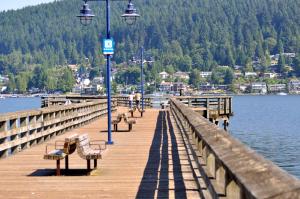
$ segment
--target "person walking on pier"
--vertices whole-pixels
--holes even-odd
[[[140,105],[141,95],[138,91],[135,96],[136,103],[136,107],[138,107],[138,109]]]
[[[134,93],[133,91],[130,95],[129,93],[129,106],[131,110],[133,108],[133,105]]]

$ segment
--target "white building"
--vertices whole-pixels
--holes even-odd
[[[176,78],[188,80],[189,78],[189,74],[185,72],[177,71],[178,72],[174,73],[173,77]]]
[[[276,73],[264,73],[264,78],[271,78],[272,79],[277,77],[279,75]]]
[[[246,78],[253,77],[257,77],[257,73],[255,72],[245,72],[245,76]]]
[[[254,93],[266,94],[267,92],[267,87],[266,83],[262,82],[254,82],[256,83],[252,83],[251,86],[251,92]]]
[[[286,84],[268,84],[267,87],[268,87],[268,91],[269,93],[273,93],[286,92],[287,88]]]
[[[212,74],[212,72],[208,72],[202,71],[200,73],[200,77],[203,78],[207,78],[211,76]]]
[[[300,80],[291,80],[288,85],[289,92],[291,93],[295,93],[299,94],[300,92]]]
[[[166,92],[168,92],[172,90],[173,84],[170,82],[168,82],[162,81],[160,85],[159,86],[159,91]]]
[[[167,79],[170,75],[166,72],[164,71],[160,73],[159,72],[159,77],[163,80]]]

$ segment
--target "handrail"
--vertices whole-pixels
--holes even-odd
[[[93,100],[95,101],[61,106],[55,106],[26,111],[21,111],[13,113],[1,114],[0,117],[0,158],[4,158],[32,146],[43,142],[74,128],[76,128],[94,120],[99,117],[107,114],[107,100]],[[112,100],[112,107],[114,111],[116,107],[116,101]]]
[[[187,130],[187,134],[193,138],[194,149],[197,154],[194,159],[198,162],[199,170],[204,173],[204,179],[206,184],[214,198],[221,196],[228,198],[235,198],[239,199],[246,198],[298,198],[300,194],[300,181],[296,178],[280,168],[270,161],[265,159],[261,156],[234,138],[229,134],[200,115],[173,97],[170,101],[170,108],[172,112],[183,124]]]

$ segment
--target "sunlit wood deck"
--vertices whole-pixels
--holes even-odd
[[[69,164],[70,170],[67,174],[62,170],[63,176],[55,176],[55,161],[44,160],[45,146],[48,143],[53,143],[57,140],[62,140],[67,136],[76,133],[88,133],[92,139],[107,139],[106,128],[106,118],[102,118],[86,126],[73,130],[40,145],[35,146],[10,157],[0,160],[0,198],[157,198],[155,197],[164,198],[200,198],[199,193],[193,177],[191,168],[181,134],[172,125],[172,117],[166,112],[152,109],[148,109],[143,118],[136,118],[137,122],[133,127],[132,132],[119,132],[113,133],[113,137],[114,145],[108,146],[108,150],[104,154],[103,159],[98,162],[98,170],[94,171],[91,176],[86,175],[86,161],[82,159],[75,153],[69,157]],[[122,121],[119,130],[129,128]],[[121,108],[117,112],[123,112],[126,110]],[[64,169],[63,163],[62,161],[62,169]]]

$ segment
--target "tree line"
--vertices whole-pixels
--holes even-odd
[[[154,57],[155,63],[148,67],[146,76],[150,80],[158,79],[157,74],[164,70],[170,73],[178,70],[190,72],[195,71],[215,71],[219,64],[231,66],[238,65],[248,66],[255,59],[259,59],[267,71],[271,54],[279,54],[285,52],[293,52],[300,54],[300,1],[296,0],[230,0],[226,1],[212,0],[191,0],[187,1],[167,0],[135,0],[133,2],[141,15],[136,24],[131,26],[126,25],[120,17],[125,7],[127,2],[111,2],[112,16],[111,22],[112,36],[116,42],[116,50],[113,60],[116,66],[129,61],[142,45]],[[0,74],[10,74],[15,77],[22,74],[34,74],[36,66],[43,68],[50,73],[58,68],[70,64],[84,64],[87,57],[94,70],[104,70],[105,59],[101,54],[101,39],[105,37],[105,4],[89,2],[96,16],[92,24],[85,27],[81,26],[77,17],[83,1],[79,0],[64,0],[18,10],[0,13]]]

